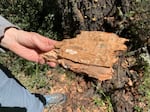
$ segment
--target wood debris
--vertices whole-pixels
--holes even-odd
[[[113,33],[102,32],[98,31],[81,31],[81,34],[77,35],[76,38],[69,39],[65,39],[57,43],[52,51],[42,54],[45,60],[50,61],[55,61],[62,65],[64,68],[69,69],[73,71],[78,73],[82,73],[86,74],[90,77],[92,77],[102,81],[103,80],[111,79],[113,75],[113,66],[117,61],[118,60],[117,53],[119,51],[125,51],[127,48],[125,44],[124,43],[129,40],[124,38],[120,38],[120,37]]]

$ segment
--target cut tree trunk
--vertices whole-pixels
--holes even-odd
[[[54,1],[50,0],[45,0],[45,5],[47,5],[47,2],[50,6],[48,7],[53,10],[55,18],[55,29],[59,30],[61,33],[67,37],[68,36],[73,36],[77,34],[80,30],[85,30],[89,31],[93,30],[110,31],[115,31],[114,27],[116,29],[118,24],[119,26],[119,22],[123,21],[123,20],[122,16],[128,12],[130,8],[130,4],[131,0],[58,0]]]

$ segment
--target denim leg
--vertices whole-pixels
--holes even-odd
[[[0,68],[0,105],[3,107],[17,107],[26,108],[27,110],[27,112],[42,112],[44,108],[43,103],[38,99],[40,98],[34,97],[36,96],[32,94],[27,90],[19,84],[18,85],[17,81],[12,78],[9,78]]]

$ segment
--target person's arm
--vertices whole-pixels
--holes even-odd
[[[4,34],[7,29],[8,28],[13,27],[18,28],[18,27],[11,23],[3,17],[0,15],[0,42],[2,38],[3,38]],[[5,52],[4,47],[3,49],[0,45],[0,52]]]
[[[2,38],[3,37],[5,32],[7,28],[13,27],[18,28],[18,27],[14,25],[4,18],[5,17],[0,16],[0,38]]]

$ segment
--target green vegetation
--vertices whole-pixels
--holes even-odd
[[[26,60],[21,58],[17,56],[11,52],[1,53],[0,51],[0,57],[4,57],[2,58],[0,58],[0,64],[2,64],[6,67],[8,67],[8,68],[16,78],[20,80],[22,84],[30,90],[33,91],[33,89],[41,88],[45,88],[48,82],[46,75],[46,71],[50,70],[51,68],[47,65],[39,65],[39,64],[27,61]]]
[[[146,103],[147,105],[147,111],[150,107],[150,85],[149,87],[150,83],[150,54],[149,56],[148,52],[144,53],[143,52],[140,56],[144,63],[143,67],[144,71],[144,75],[142,81],[142,83],[139,88],[139,91],[144,93],[144,95],[141,100],[148,103]]]
[[[103,99],[99,100],[98,99],[94,101],[98,101],[97,104],[100,104],[102,106],[104,106],[104,104],[107,105],[108,108],[107,109],[108,112],[112,112],[113,110],[113,105],[112,107],[110,96],[107,95],[101,90],[96,91],[99,92],[97,93],[103,97],[101,98]]]
[[[43,5],[44,0],[26,0],[22,1],[18,0],[1,0],[0,3],[0,14],[7,18],[10,21],[21,28],[22,29],[29,31],[34,31],[46,36],[54,39],[58,39],[56,33],[52,32],[52,31],[53,23],[52,25],[53,18],[53,14],[49,12],[50,13],[44,13],[48,11],[46,11]]]
[[[135,2],[133,2],[133,7],[131,15],[132,21],[130,27],[131,25],[131,29],[129,30],[130,34],[134,35],[134,38],[130,39],[133,41],[133,49],[139,49],[141,46],[143,49],[143,51],[139,52],[139,55],[137,57],[139,67],[140,65],[140,70],[142,70],[138,72],[140,72],[142,71],[143,76],[141,80],[142,82],[139,87],[139,90],[142,95],[140,99],[139,97],[140,102],[144,102],[147,104],[144,106],[144,110],[142,106],[136,106],[135,109],[137,112],[148,111],[148,109],[150,109],[150,74],[150,55],[148,49],[150,46],[150,19],[149,21],[150,15],[150,8],[149,10],[150,5],[150,1],[148,0],[135,0]]]
[[[150,1],[148,0],[133,0],[132,5],[132,7],[131,11],[127,14],[126,15],[127,18],[129,18],[129,23],[128,32],[125,32],[127,33],[123,35],[127,35],[131,40],[132,42],[131,44],[133,45],[131,45],[134,50],[136,50],[141,47],[145,46],[150,47],[150,40],[149,42],[150,38],[149,39],[150,35],[150,19],[149,21],[150,15],[150,8],[149,10],[150,5]]]
[[[134,109],[136,112],[142,112],[142,108],[138,106],[135,106]]]

